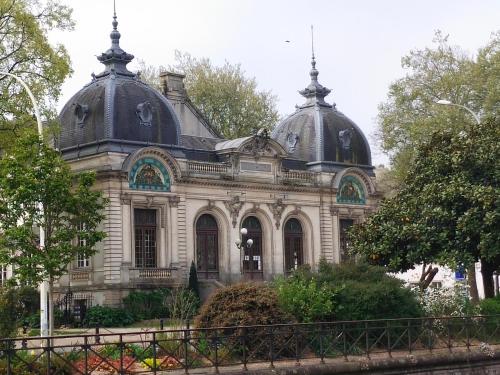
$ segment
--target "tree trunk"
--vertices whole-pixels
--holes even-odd
[[[51,278],[49,281],[48,296],[49,302],[48,300],[49,314],[49,328],[48,333],[49,331],[49,336],[53,336],[54,334],[54,312],[53,291],[53,281]]]
[[[483,283],[485,298],[493,298],[495,293],[494,289],[493,272],[497,270],[496,269],[495,265],[486,261],[482,259],[481,260],[481,270],[483,279]]]
[[[436,267],[433,268],[431,264],[426,270],[426,265],[424,262],[422,265],[422,271],[420,279],[419,286],[420,290],[423,291],[430,285],[435,276],[438,272],[438,268]]]
[[[480,303],[479,302],[479,297],[477,285],[475,267],[475,263],[472,264],[472,265],[467,268],[467,283],[468,283],[471,300],[474,304]]]

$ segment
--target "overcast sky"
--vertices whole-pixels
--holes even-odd
[[[320,1],[294,0],[116,0],[117,14],[122,48],[150,64],[166,66],[174,62],[174,51],[178,49],[197,57],[209,57],[215,64],[232,63],[241,63],[247,75],[256,77],[260,89],[271,90],[279,99],[278,109],[283,116],[292,112],[296,104],[301,104],[304,100],[297,92],[308,84],[311,52],[310,24],[314,25],[315,50],[320,83],[333,90],[326,100],[337,103],[337,108],[358,124],[370,140],[374,164],[387,163],[387,159],[377,148],[373,135],[376,129],[377,105],[385,100],[389,84],[404,74],[400,66],[401,57],[413,49],[432,45],[434,31],[438,29],[449,35],[451,43],[459,45],[471,53],[487,43],[492,32],[500,29],[500,0],[426,0],[410,1],[398,0],[356,1],[324,0]],[[65,82],[59,108],[77,91],[90,80],[92,72],[99,73],[103,67],[94,57],[109,48],[113,5],[113,0],[66,0],[65,3],[74,8],[75,31],[51,34],[52,41],[63,43],[69,51],[74,74]]]

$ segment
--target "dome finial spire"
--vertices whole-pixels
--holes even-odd
[[[316,64],[315,60],[314,45],[314,34],[313,25],[311,25],[311,41],[312,59],[311,64],[314,69]]]
[[[112,72],[127,76],[135,76],[135,74],[129,71],[125,66],[135,57],[132,55],[127,53],[120,47],[119,43],[121,35],[117,28],[118,24],[116,12],[116,0],[113,0],[113,19],[112,24],[113,28],[110,34],[111,42],[111,46],[108,50],[97,57],[99,61],[105,65],[106,67],[105,71],[99,74],[98,77],[106,75]]]
[[[298,92],[307,99],[306,103],[300,107],[305,107],[316,104],[323,106],[331,107],[331,105],[325,102],[324,99],[330,92],[331,90],[323,86],[318,82],[318,78],[319,72],[316,68],[316,64],[314,46],[314,32],[313,25],[311,25],[311,54],[312,52],[311,67],[310,74],[311,80],[310,84],[304,89]]]

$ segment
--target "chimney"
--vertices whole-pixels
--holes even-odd
[[[171,101],[184,103],[187,96],[183,80],[186,76],[183,74],[165,71],[160,73],[160,80],[164,95]]]

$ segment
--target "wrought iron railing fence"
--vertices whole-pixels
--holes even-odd
[[[197,368],[211,368],[217,372],[221,366],[238,366],[246,370],[250,367],[273,366],[277,363],[299,364],[306,359],[323,363],[327,361],[348,361],[361,356],[369,359],[373,356],[381,357],[406,356],[409,352],[415,355],[438,351],[446,352],[479,350],[488,351],[500,342],[500,316],[462,317],[402,319],[328,322],[320,323],[230,327],[203,329],[179,329],[143,331],[120,333],[101,333],[97,328],[94,334],[59,336],[42,338],[26,337],[0,340],[0,373],[11,374],[154,374],[177,370],[187,371]]]

